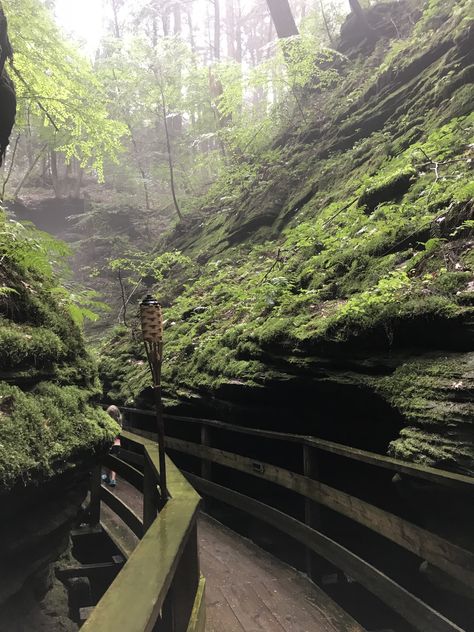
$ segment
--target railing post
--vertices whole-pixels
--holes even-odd
[[[201,478],[208,480],[212,480],[212,463],[205,458],[201,458]],[[201,424],[201,445],[209,447],[211,446],[211,432],[210,428],[205,424]],[[202,509],[205,511],[209,509],[209,500],[206,499],[202,501]]]
[[[187,631],[199,585],[200,576],[197,535],[197,521],[191,530],[179,563],[174,576],[162,609],[161,617],[156,627],[156,632],[183,632]]]
[[[100,523],[100,511],[101,489],[101,477],[102,469],[101,465],[97,465],[91,472],[90,502],[89,507],[89,522],[90,526],[94,526]]]
[[[158,498],[157,481],[146,451],[145,450],[144,469],[143,492],[143,522],[144,534],[154,521],[157,515],[157,504]]]
[[[320,531],[322,525],[320,508],[318,504],[306,497],[304,502],[305,524]],[[318,481],[319,474],[317,462],[312,448],[303,444],[303,466],[304,476]],[[306,571],[309,578],[315,581],[320,575],[320,568],[318,572],[317,556],[309,549],[306,549]]]

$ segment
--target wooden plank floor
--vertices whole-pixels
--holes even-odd
[[[363,632],[363,628],[342,611],[331,599],[304,576],[245,539],[203,514],[199,523],[199,537],[201,572],[206,578],[207,632]]]
[[[363,628],[337,606],[330,598],[303,575],[206,515],[201,513],[198,530],[201,572],[206,577],[206,601],[207,619],[206,632],[365,632]],[[125,481],[118,479],[118,485],[113,491],[140,516],[143,504],[141,494]],[[108,528],[123,536],[122,531],[130,531],[107,507],[103,507],[102,517]],[[139,541],[129,532],[129,544],[132,548]]]

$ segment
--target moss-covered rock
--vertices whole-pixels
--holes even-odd
[[[169,236],[162,248],[179,248],[196,261],[165,280],[156,291],[164,300],[167,323],[164,379],[168,396],[195,405],[208,397],[220,412],[231,399],[234,406],[248,400],[267,405],[269,392],[275,401],[287,393],[287,414],[306,416],[304,429],[371,448],[390,450],[399,456],[472,472],[465,418],[452,404],[458,392],[453,388],[443,401],[436,387],[426,400],[435,410],[430,425],[416,408],[414,390],[407,388],[405,404],[394,395],[408,366],[416,374],[425,354],[434,354],[441,366],[445,355],[470,352],[473,332],[471,298],[474,192],[472,181],[474,116],[465,106],[474,96],[471,74],[465,71],[474,63],[474,30],[468,2],[426,2],[414,26],[403,25],[403,40],[384,32],[371,52],[356,47],[345,50],[352,62],[343,66],[339,80],[325,92],[308,91],[301,101],[306,108],[306,121],[296,119],[263,156],[244,183],[224,181],[215,188],[216,199],[205,207],[219,209],[219,200],[226,199],[226,211],[186,225]],[[110,396],[132,401],[148,382],[148,370],[139,346],[123,331],[104,347],[102,365]],[[456,365],[446,362],[447,381],[458,382]],[[384,422],[390,429],[381,443],[373,439]],[[326,426],[313,419],[319,409],[327,416]],[[460,447],[457,461],[451,437],[456,435]],[[424,368],[412,383],[423,382]],[[276,425],[278,407],[269,414]],[[299,388],[297,403],[289,395]],[[261,414],[254,423],[267,423]]]
[[[444,354],[430,354],[403,364],[389,377],[377,381],[376,389],[383,394],[389,402],[401,412],[408,425],[400,432],[400,437],[391,443],[390,452],[396,457],[469,473],[474,472],[474,447],[472,439],[474,435],[474,353],[446,353]]]
[[[23,228],[1,214],[0,261],[0,494],[18,485],[34,485],[56,476],[96,453],[107,450],[118,428],[105,413],[93,403],[100,393],[95,362],[85,348],[83,337],[68,308],[68,294],[59,285],[53,270],[52,258],[58,254],[57,265],[63,252],[61,245],[29,228]]]
[[[90,459],[96,453],[107,448],[116,429],[111,419],[105,412],[89,403],[90,392],[75,386],[60,386],[51,382],[41,382],[25,394],[19,387],[0,383],[0,489],[9,488],[20,480],[25,484],[30,483],[38,484],[43,480],[59,474],[69,467],[74,467],[75,462],[84,458]]]

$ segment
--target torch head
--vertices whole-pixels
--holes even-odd
[[[150,295],[147,295],[140,305],[140,316],[143,338],[144,342],[157,343],[162,343],[163,339],[163,322],[161,306],[155,298]]]

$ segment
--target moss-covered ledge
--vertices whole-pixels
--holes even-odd
[[[96,404],[100,391],[95,362],[86,349],[81,330],[75,322],[68,293],[59,283],[55,273],[67,252],[61,244],[29,227],[24,227],[10,220],[2,213],[0,217],[0,494],[4,494],[15,487],[37,485],[81,464],[108,449],[118,429],[112,419]]]
[[[89,403],[90,393],[75,386],[62,386],[49,382],[41,382],[28,392],[24,392],[16,386],[0,383],[0,490],[7,490],[20,481],[24,484],[37,484],[45,479],[53,477],[76,465],[76,461],[91,457],[95,454],[108,449],[116,428],[109,416],[97,407]]]

